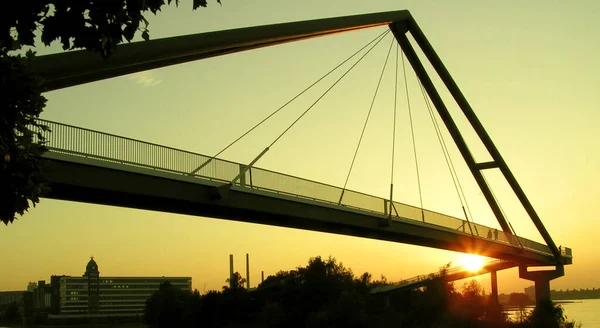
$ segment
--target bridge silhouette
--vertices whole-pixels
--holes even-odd
[[[268,170],[159,145],[46,120],[37,120],[41,124],[48,126],[51,131],[40,131],[46,138],[49,151],[42,156],[48,162],[48,172],[52,185],[51,198],[118,205],[187,214],[190,206],[161,204],[170,201],[193,201],[192,206],[198,205],[193,214],[219,217],[234,220],[303,228],[318,231],[339,233],[400,242],[468,253],[476,252],[487,256],[514,260],[525,263],[545,265],[553,263],[554,259],[548,246],[518,236],[519,242],[512,242],[502,233],[496,233],[497,239],[486,237],[497,229],[394,201],[393,225],[391,230],[386,224],[389,217],[389,199],[374,196]],[[184,197],[176,188],[184,183],[191,192]],[[161,178],[160,187],[167,188],[155,194],[150,193],[159,182],[156,178]],[[192,170],[207,162],[209,162],[193,174]],[[326,208],[323,214],[317,213],[317,208]],[[269,207],[257,200],[268,200]],[[565,256],[571,258],[570,248]],[[393,229],[401,223],[402,229]],[[296,212],[295,207],[304,209]],[[342,191],[344,196],[339,204]]]
[[[387,199],[259,168],[255,164],[269,147],[248,164],[237,163],[221,159],[51,121],[38,120],[52,131],[39,131],[47,139],[49,151],[42,156],[52,190],[47,196],[51,198],[211,217],[371,238],[487,256],[512,262],[519,267],[519,277],[535,281],[538,301],[549,297],[549,281],[564,274],[564,265],[573,263],[570,248],[558,248],[506,163],[450,74],[408,10],[270,25],[176,37],[122,45],[109,62],[85,50],[37,57],[32,68],[44,78],[47,90],[54,90],[137,72],[217,56],[316,37],[387,25],[415,73],[424,93],[428,96],[456,145],[501,227],[500,233],[495,229],[450,216]],[[545,241],[546,245],[515,235],[482,172],[494,169],[500,171]],[[409,32],[460,108],[492,159],[487,162],[477,162],[409,39]],[[554,266],[555,270],[527,271],[532,266]]]
[[[483,263],[482,267],[477,270],[471,270],[462,265],[445,270],[441,276],[439,272],[425,275],[420,275],[407,279],[402,280],[398,283],[387,285],[374,287],[370,291],[371,294],[377,294],[386,293],[409,290],[425,286],[430,281],[441,278],[444,282],[450,282],[489,273],[495,274],[496,272],[518,266],[518,264],[514,262],[504,260],[490,259]],[[497,300],[497,285],[492,287],[492,293]]]

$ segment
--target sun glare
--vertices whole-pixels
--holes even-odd
[[[481,269],[484,263],[485,259],[485,257],[483,257],[471,254],[464,254],[461,260],[462,264],[467,270],[475,272]]]

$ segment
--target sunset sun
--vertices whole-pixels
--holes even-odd
[[[461,263],[467,270],[475,272],[481,269],[484,263],[485,259],[484,257],[479,256],[471,254],[464,254],[461,259]]]

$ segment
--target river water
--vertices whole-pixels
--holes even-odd
[[[588,299],[584,300],[575,300],[563,301],[569,303],[561,303],[560,299],[556,301],[564,308],[564,313],[569,321],[575,320],[577,324],[581,324],[582,328],[600,328],[600,299]],[[509,318],[513,319],[517,319],[517,311],[508,311]],[[533,308],[529,308],[526,310],[530,311]]]
[[[582,324],[582,328],[600,328],[600,299],[588,299],[584,300],[573,300],[572,303],[564,303],[560,305],[565,309],[565,314],[569,320],[574,320],[577,322]]]

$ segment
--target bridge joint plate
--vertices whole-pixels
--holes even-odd
[[[499,168],[499,164],[494,161],[491,161],[489,162],[475,163],[474,168],[480,171],[482,170],[495,168]]]

